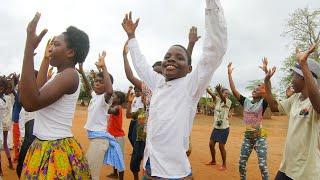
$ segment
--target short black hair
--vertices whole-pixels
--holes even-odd
[[[191,65],[192,61],[191,56],[188,51],[184,46],[177,44],[172,46],[176,46],[179,47],[183,49],[187,55],[187,56],[188,60],[187,58],[188,65]]]
[[[7,77],[1,76],[0,77],[0,87],[4,88],[5,91],[8,87],[8,82],[6,78]]]
[[[134,87],[134,91],[143,91],[141,89],[136,86]]]
[[[73,59],[75,64],[78,63],[82,63],[84,62],[89,51],[90,46],[89,43],[89,38],[87,34],[83,31],[73,26],[71,26],[67,28],[66,32],[63,32],[65,41],[67,44],[67,48],[72,49],[73,49],[75,54]]]
[[[155,62],[152,66],[153,68],[157,66],[161,66],[162,64],[162,62],[160,61]]]
[[[125,103],[126,99],[126,97],[125,93],[124,93],[120,91],[114,91],[114,92],[119,99],[119,101],[120,105],[124,103]]]
[[[100,72],[96,74],[98,75],[97,76],[101,78],[104,78],[103,73],[104,72]],[[109,72],[109,76],[112,83],[113,85],[113,80],[114,82],[113,77]]]

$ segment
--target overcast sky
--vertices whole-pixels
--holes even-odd
[[[40,64],[46,42],[49,38],[62,32],[70,25],[74,25],[88,33],[90,40],[90,50],[84,65],[85,70],[93,69],[99,52],[103,50],[107,51],[106,62],[109,70],[114,77],[115,81],[114,85],[116,89],[126,90],[129,84],[123,69],[122,50],[123,45],[126,40],[126,35],[122,28],[121,23],[125,13],[131,10],[134,18],[140,17],[140,22],[136,34],[142,51],[146,56],[150,64],[158,60],[162,60],[167,49],[174,44],[180,44],[187,45],[188,30],[193,25],[198,27],[199,36],[204,34],[204,14],[205,0],[103,0],[97,1],[91,0],[1,0],[0,13],[0,25],[1,29],[0,40],[0,75],[12,72],[20,72],[21,68],[26,34],[26,26],[38,10],[42,15],[38,27],[38,33],[45,27],[49,30],[37,50],[38,54],[35,59],[36,69]],[[280,67],[281,63],[291,51],[287,46],[290,41],[281,36],[289,14],[298,8],[308,7],[312,9],[320,8],[320,0],[221,0],[225,12],[225,16],[227,21],[229,45],[223,63],[215,73],[211,82],[212,86],[219,82],[228,87],[226,66],[228,62],[232,61],[235,68],[233,75],[236,85],[241,92],[247,94],[244,89],[248,81],[263,78],[263,74],[258,68],[263,57],[267,56],[273,65]],[[202,40],[200,40],[194,49],[193,60],[193,66],[197,65],[201,52]],[[273,80],[275,85],[279,84],[280,73],[278,71]]]

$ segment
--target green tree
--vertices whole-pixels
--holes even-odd
[[[296,62],[295,55],[295,48],[300,48],[298,49],[304,50],[308,49],[311,45],[316,43],[319,44],[320,40],[320,9],[313,10],[313,11],[307,8],[303,8],[295,10],[291,15],[290,13],[289,18],[287,24],[286,22],[285,30],[282,35],[285,37],[289,37],[291,40],[289,47],[291,51],[290,55],[285,59],[280,70],[284,72],[284,75],[281,80],[281,90],[285,90],[291,82],[291,73],[290,69],[294,66]],[[310,56],[315,60],[319,61],[319,48]]]

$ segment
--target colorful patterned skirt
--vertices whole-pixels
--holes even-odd
[[[80,145],[73,137],[49,141],[40,140],[37,138],[34,140],[27,153],[24,161],[22,170],[21,179],[91,179],[91,177],[87,160],[84,155]]]

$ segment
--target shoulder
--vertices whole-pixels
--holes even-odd
[[[67,90],[68,94],[72,94],[73,93],[78,89],[79,81],[79,76],[76,70],[72,68],[67,68],[60,73],[56,75],[52,81],[52,83],[54,83],[61,87],[65,88]]]

